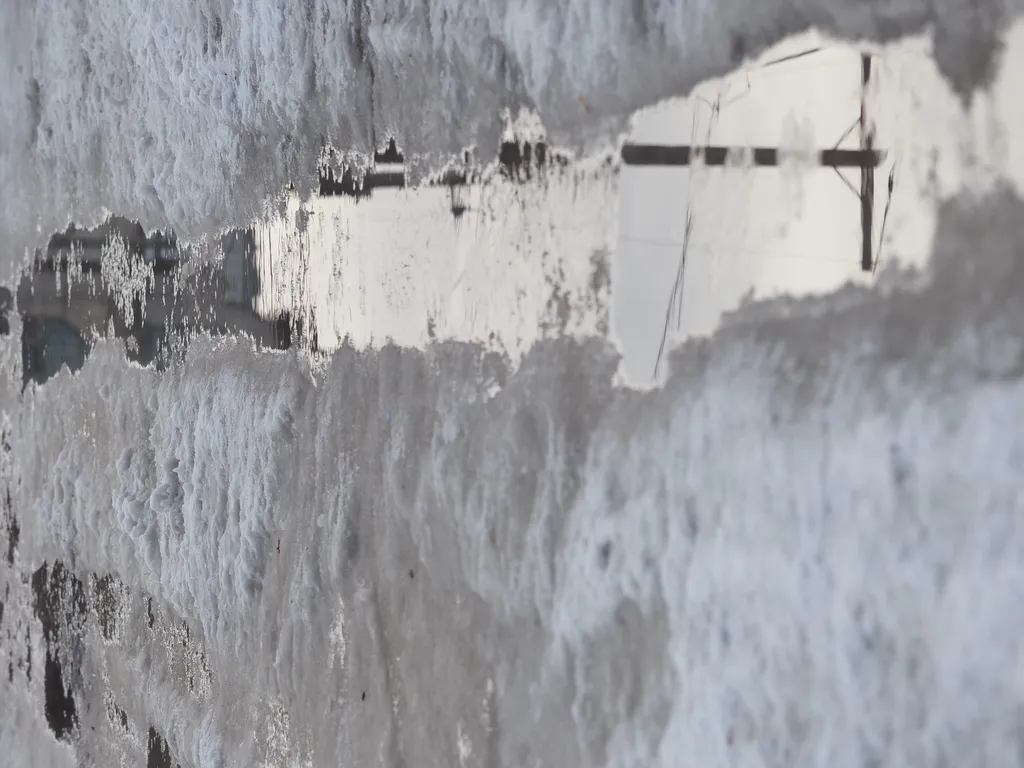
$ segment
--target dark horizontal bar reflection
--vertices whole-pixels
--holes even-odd
[[[780,165],[790,152],[773,147],[735,147],[715,145],[699,147],[687,145],[665,145],[625,144],[622,149],[622,160],[628,166],[688,166],[695,163],[701,163],[708,166],[724,166],[744,157],[751,165],[759,167],[772,167]],[[864,149],[836,149],[821,150],[815,153],[816,164],[825,167],[869,168],[877,167],[884,161],[886,153],[882,150]]]

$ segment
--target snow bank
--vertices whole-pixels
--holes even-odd
[[[830,300],[779,301],[745,310],[713,338],[678,350],[665,389],[642,394],[613,387],[614,351],[602,341],[539,341],[514,370],[496,353],[460,342],[362,352],[343,345],[316,376],[284,353],[257,355],[242,342],[197,343],[183,367],[162,377],[118,361],[112,348],[101,348],[77,377],[61,376],[30,394],[13,427],[22,528],[18,567],[24,573],[57,556],[81,573],[114,574],[130,588],[121,641],[83,643],[84,703],[101,712],[106,697],[127,714],[128,736],[103,719],[81,730],[80,755],[135,754],[131,735],[154,723],[182,765],[253,765],[278,761],[355,764],[672,766],[901,763],[1017,763],[1024,545],[1021,526],[1022,382],[1024,204],[1010,192],[944,205],[929,284],[920,294],[892,285],[889,297],[852,287]]]
[[[633,109],[687,90],[787,35],[813,24],[849,38],[887,38],[934,25],[938,60],[961,94],[967,93],[992,71],[1002,25],[1019,3],[946,0],[939,13],[925,0],[910,0],[874,7],[824,0],[800,3],[799,13],[787,0],[751,4],[748,0],[599,2],[569,0],[487,3],[313,0],[297,5],[279,0],[178,0],[161,4],[67,3],[60,0],[5,3],[0,12],[0,64],[6,74],[0,90],[0,181],[14,193],[5,200],[0,234],[18,260],[24,247],[73,220],[92,225],[110,210],[141,220],[148,229],[170,226],[187,240],[230,224],[245,224],[290,181],[308,190],[318,156],[326,145],[366,151],[392,133],[428,168],[445,155],[475,144],[485,157],[497,151],[502,108],[530,107],[538,111],[554,144],[591,146],[619,132]]]

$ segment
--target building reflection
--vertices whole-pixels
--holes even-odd
[[[113,337],[124,340],[126,356],[136,363],[162,370],[183,354],[196,334],[246,334],[264,348],[289,349],[294,343],[318,351],[313,313],[305,320],[311,331],[304,334],[302,320],[285,313],[267,319],[254,310],[261,286],[255,258],[255,232],[251,229],[229,231],[213,246],[217,259],[202,258],[191,248],[180,246],[173,233],[147,233],[138,222],[113,216],[95,229],[72,227],[53,235],[23,276],[14,294],[0,287],[0,335],[12,332],[12,312],[20,314],[23,384],[45,382],[66,366],[74,372],[82,368],[96,339]],[[350,196],[358,200],[372,196],[375,190],[405,190],[408,170],[394,138],[383,149],[374,153],[372,165],[357,177],[352,168],[326,162],[319,170],[319,196]],[[551,166],[565,166],[567,158],[549,150],[544,142],[502,142],[495,171],[504,180],[518,185],[541,179]],[[443,172],[425,181],[426,186],[447,188],[451,214],[457,222],[469,209],[470,187],[485,182],[486,175],[469,150]]]
[[[372,165],[361,174],[348,164],[336,169],[333,153],[318,170],[319,196],[348,196],[358,200],[371,197],[375,189],[405,189],[407,180],[404,155],[398,148],[396,142],[392,137],[383,151],[374,152]]]
[[[38,253],[30,270],[25,271],[15,294],[0,288],[0,333],[10,334],[14,310],[20,315],[23,385],[46,382],[65,366],[75,372],[83,366],[96,339],[114,337],[125,341],[126,356],[136,363],[162,370],[185,353],[191,339],[204,332],[212,335],[245,334],[263,348],[288,349],[302,333],[288,314],[263,319],[253,308],[260,289],[253,230],[234,230],[220,237],[220,260],[200,260],[196,251],[180,247],[173,235],[162,233],[147,234],[135,223],[114,217],[92,231],[72,228],[53,236],[44,251]]]
[[[406,189],[408,172],[404,154],[398,149],[395,139],[390,138],[384,150],[374,152],[372,164],[361,172],[346,164],[331,151],[318,170],[318,194],[322,197],[347,196],[358,201],[372,197],[376,190]],[[550,151],[545,141],[531,141],[505,140],[500,145],[497,160],[497,172],[500,177],[513,184],[526,184],[542,179],[550,169],[568,167],[569,159],[565,153]],[[472,185],[481,183],[485,179],[484,170],[477,161],[472,150],[466,150],[443,171],[425,180],[425,186],[447,186],[451,213],[455,220],[460,220],[468,209],[468,189]]]

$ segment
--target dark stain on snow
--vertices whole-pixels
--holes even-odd
[[[39,81],[35,78],[30,79],[26,93],[26,97],[29,103],[29,107],[31,118],[30,145],[33,146],[37,143],[42,114],[42,106],[43,102],[41,94],[41,87]]]
[[[34,611],[42,625],[46,641],[50,645],[55,645],[59,639],[60,634],[80,623],[86,611],[85,591],[81,582],[65,568],[62,562],[58,561],[50,568],[46,563],[33,573],[31,580],[34,597]]]
[[[20,526],[16,517],[10,513],[8,520],[8,547],[7,558],[9,565],[13,566],[20,539]],[[5,500],[5,505],[9,510],[10,496],[8,491]]]
[[[362,514],[362,500],[357,491],[353,497],[349,509],[349,513],[344,522],[343,545],[343,558],[341,562],[343,577],[348,578],[352,573],[360,556],[361,544],[359,530],[359,524]]]
[[[223,23],[221,17],[217,14],[213,14],[211,18],[204,16],[202,27],[204,38],[202,46],[202,52],[204,56],[216,56],[220,51],[220,46],[223,36]]]
[[[506,141],[501,144],[499,151],[499,159],[502,175],[514,181],[523,181],[530,180],[547,166],[548,158],[547,145],[543,142],[538,142],[534,145],[529,142]]]
[[[5,287],[0,287],[0,336],[7,336],[10,332],[10,327],[9,314],[14,305],[12,292]],[[5,451],[9,451],[10,447],[7,443],[5,433],[4,438],[4,447]]]
[[[48,724],[58,740],[69,740],[77,724],[77,714],[73,695],[64,680],[63,669],[61,663],[51,652],[47,650],[45,669],[45,715]]]
[[[7,561],[9,565],[13,566],[20,539],[20,526],[17,518],[14,513],[12,497],[9,483],[3,488],[3,515],[5,519],[8,537]],[[8,435],[6,431],[0,435],[0,446],[4,454],[11,454],[12,448]]]
[[[32,654],[31,633],[27,628],[25,633],[26,655],[24,660],[27,680],[31,683],[32,677],[31,673],[32,667]]]
[[[155,728],[151,726],[148,733],[148,743],[147,768],[173,768],[174,764],[172,760],[169,748],[164,738]]]
[[[547,315],[541,326],[545,332],[552,332],[558,335],[564,335],[572,316],[572,300],[569,292],[565,289],[566,277],[563,267],[559,263],[552,274],[547,275],[545,279],[551,290],[546,307]],[[549,254],[545,251],[544,258],[548,258]]]
[[[113,640],[118,615],[121,609],[120,594],[123,588],[121,584],[110,575],[106,575],[96,581],[94,589],[95,607],[101,631],[105,640]]]
[[[82,635],[86,610],[85,592],[82,583],[58,561],[51,567],[45,564],[32,574],[31,581],[34,598],[33,609],[42,626],[46,647],[46,656],[44,672],[44,709],[47,722],[57,739],[69,739],[77,724],[77,712],[69,682],[78,676],[64,666],[68,658],[74,658],[75,654],[69,650],[70,645]],[[29,679],[31,672],[31,648],[29,647],[28,661]]]
[[[607,541],[600,546],[599,553],[599,563],[602,570],[606,570],[610,562],[611,546],[611,542]]]
[[[117,705],[109,703],[107,711],[108,719],[112,725],[122,731],[126,734],[130,733],[129,719],[127,713]]]

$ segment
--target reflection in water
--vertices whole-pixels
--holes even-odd
[[[334,196],[343,195],[359,199],[370,197],[376,188],[389,188],[404,189],[406,185],[405,155],[398,149],[395,139],[391,138],[384,150],[375,152],[372,166],[361,175],[349,164],[337,170],[335,152],[330,151],[319,169],[319,195],[324,196]]]
[[[32,315],[28,315],[23,319],[22,342],[22,361],[24,374],[26,381],[30,379],[40,383],[56,375],[65,364],[71,371],[77,371],[83,366],[88,352],[88,346],[81,334],[72,324],[63,318]]]
[[[200,333],[249,335],[262,348],[289,349],[297,330],[287,312],[265,320],[253,308],[261,287],[254,260],[253,230],[234,230],[221,237],[219,264],[199,264],[190,249],[179,247],[174,235],[157,232],[148,236],[137,223],[114,217],[92,231],[73,227],[52,237],[18,287],[16,307],[21,319],[23,382],[44,383],[65,367],[74,372],[82,367],[95,340],[110,336],[124,340],[127,358],[139,364],[163,370],[174,359],[183,356],[191,338]],[[9,334],[15,301],[10,291],[3,288],[0,292],[0,332]]]
[[[392,137],[383,151],[374,152],[372,165],[361,173],[350,165],[340,164],[332,149],[318,170],[318,190],[321,197],[347,196],[360,200],[371,197],[375,189],[405,189],[407,185],[407,169],[404,156]],[[539,139],[532,141],[513,136],[501,142],[499,149],[497,171],[504,179],[517,183],[525,183],[540,177],[548,167],[567,167],[570,158],[563,153],[549,150],[546,141]],[[460,160],[426,182],[426,186],[444,186],[449,188],[450,209],[454,219],[460,219],[467,209],[465,186],[482,181],[482,171],[471,150],[465,150]]]
[[[45,249],[38,252],[33,268],[23,276],[14,298],[8,290],[0,296],[0,333],[10,333],[10,316],[15,306],[21,317],[23,384],[46,382],[66,366],[72,373],[82,368],[96,340],[112,336],[125,341],[125,354],[132,362],[162,370],[187,350],[189,339],[198,333],[250,335],[262,347],[285,349],[299,341],[314,350],[319,349],[314,309],[304,308],[300,319],[287,310],[272,310],[269,319],[255,311],[261,287],[255,256],[255,232],[251,229],[230,231],[220,238],[217,265],[201,264],[189,247],[180,246],[173,233],[147,233],[139,223],[123,217],[112,217],[96,228],[84,229],[73,225],[51,237]],[[380,189],[405,189],[407,176],[405,157],[392,138],[384,149],[374,154],[372,165],[361,174],[351,166],[338,169],[326,162],[320,169],[320,197],[350,196],[363,201]],[[543,139],[503,141],[496,171],[503,179],[519,185],[540,178],[549,166],[564,166],[568,158],[549,150]],[[446,188],[451,216],[458,221],[469,208],[470,187],[482,183],[482,171],[468,150],[457,163],[427,182],[427,186]]]

